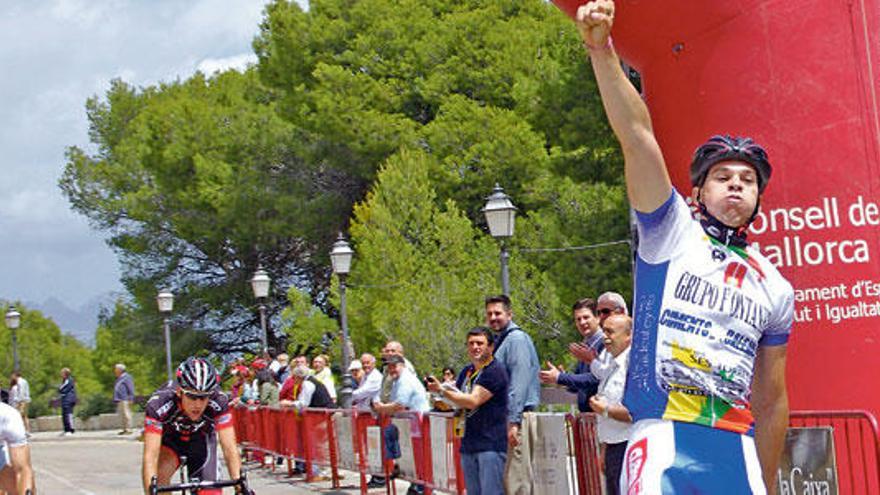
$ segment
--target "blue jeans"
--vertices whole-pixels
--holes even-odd
[[[504,473],[507,454],[503,452],[485,451],[470,454],[462,453],[461,460],[466,488],[468,495],[504,495]]]

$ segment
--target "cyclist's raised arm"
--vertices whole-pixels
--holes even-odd
[[[161,434],[149,431],[145,431],[144,436],[144,444],[142,466],[142,477],[145,494],[149,495],[152,477],[158,474],[158,465],[162,439]]]
[[[25,495],[30,489],[31,493],[35,493],[35,487],[33,473],[31,465],[29,445],[25,444],[20,446],[11,446],[8,448],[9,452],[10,465],[15,476],[16,488],[16,493],[20,495]]]
[[[230,426],[216,430],[217,437],[225,458],[230,479],[237,480],[241,475],[241,462],[237,446],[234,428]]]
[[[614,2],[610,0],[599,0],[590,2],[580,7],[577,13],[576,24],[589,51],[591,62],[609,122],[621,145],[625,161],[625,174],[630,205],[638,211],[645,212],[653,211],[668,199],[672,188],[661,151],[654,135],[649,112],[643,100],[624,74],[610,38],[614,15]]]

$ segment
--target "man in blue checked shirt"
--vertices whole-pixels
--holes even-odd
[[[508,444],[507,463],[505,471],[505,493],[512,495],[527,495],[531,493],[531,480],[528,460],[524,455],[520,429],[523,413],[535,410],[539,403],[540,385],[538,379],[540,366],[534,344],[530,336],[512,321],[511,300],[505,295],[488,297],[485,301],[486,326],[492,329],[495,334],[495,347],[494,356],[506,369],[509,379],[508,406]]]

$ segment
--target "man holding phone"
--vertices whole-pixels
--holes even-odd
[[[503,495],[504,470],[507,456],[507,424],[497,418],[504,418],[507,412],[508,390],[508,376],[504,367],[493,358],[493,335],[490,329],[483,327],[475,327],[467,333],[467,351],[471,363],[460,372],[457,382],[457,390],[443,385],[433,376],[427,377],[428,389],[443,396],[462,409],[462,414],[457,416],[456,420],[465,420],[461,447],[461,457],[467,493],[471,495]]]

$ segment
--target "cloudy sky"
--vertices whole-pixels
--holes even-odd
[[[0,3],[0,197],[0,299],[40,302],[55,297],[74,309],[99,295],[121,290],[118,261],[99,232],[93,231],[83,217],[72,212],[56,184],[64,167],[64,149],[71,145],[89,147],[84,103],[88,97],[106,92],[113,77],[140,86],[187,77],[198,69],[208,73],[228,67],[240,67],[255,60],[250,44],[257,32],[265,0],[5,0]]]

